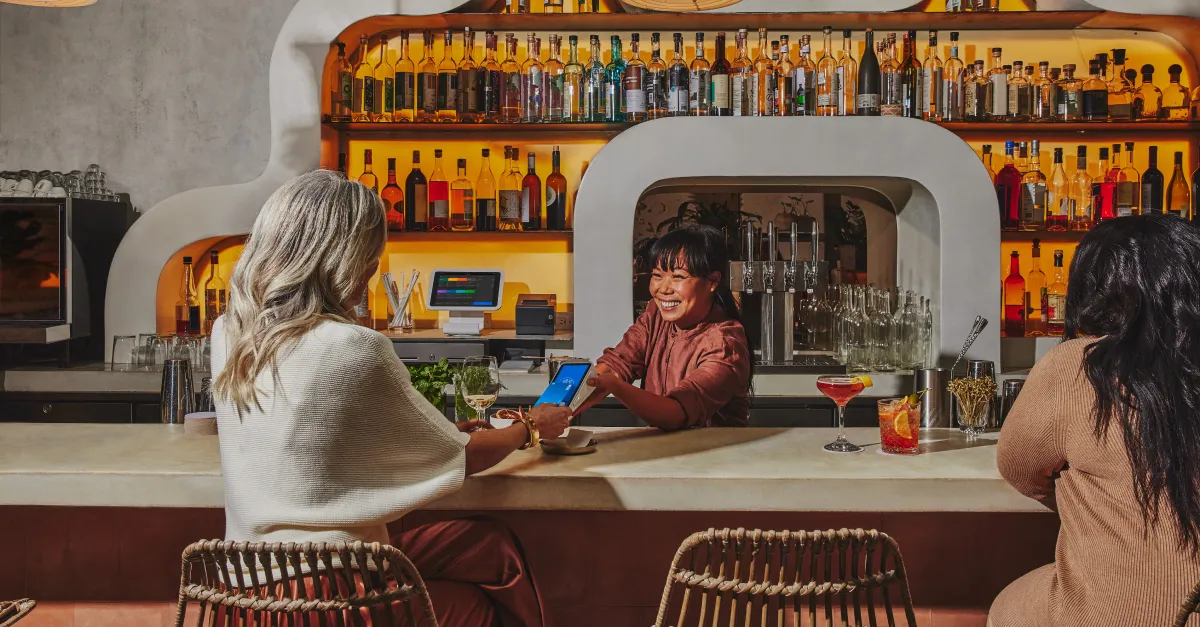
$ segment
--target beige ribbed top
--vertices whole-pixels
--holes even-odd
[[[1049,595],[1049,617],[1030,617],[1029,625],[1081,626],[1124,625],[1170,625],[1184,598],[1200,579],[1200,558],[1180,550],[1173,513],[1164,511],[1157,526],[1147,533],[1133,489],[1132,472],[1119,427],[1114,424],[1100,442],[1094,435],[1095,392],[1082,369],[1084,349],[1092,340],[1078,339],[1061,343],[1036,364],[1003,427],[997,452],[1000,472],[1016,489],[1058,511],[1061,521],[1053,575],[1044,591],[1024,591]]]
[[[413,388],[406,367],[399,361],[388,338],[367,328],[325,321],[279,352],[277,381],[266,370],[257,377],[261,410],[255,407],[239,416],[230,402],[216,402],[226,506],[226,539],[271,542],[302,541],[388,541],[387,522],[461,487],[465,473],[465,447],[470,436],[460,432]],[[222,319],[217,321],[212,334],[212,376],[222,371],[228,353]]]

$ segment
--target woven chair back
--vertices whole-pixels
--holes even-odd
[[[696,532],[682,543],[671,565],[658,612],[656,627],[712,627],[734,625],[741,627],[805,627],[884,624],[895,627],[896,614],[902,613],[909,627],[916,626],[907,578],[897,542],[876,530],[778,531],[747,530],[739,528]]]
[[[36,605],[36,602],[30,599],[20,599],[13,601],[0,601],[0,627],[11,627],[31,613]]]

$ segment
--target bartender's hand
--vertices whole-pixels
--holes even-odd
[[[624,380],[615,374],[609,368],[599,365],[588,379],[588,385],[594,388],[594,393],[588,398],[598,401],[615,392],[627,383]]]
[[[530,409],[529,417],[537,428],[541,439],[552,439],[560,437],[569,426],[569,422],[573,412],[569,407],[546,404],[542,404]]]

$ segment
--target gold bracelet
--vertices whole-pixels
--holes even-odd
[[[526,426],[528,432],[529,438],[518,450],[525,450],[537,445],[540,441],[540,435],[538,430],[532,419],[526,414],[522,413],[520,417],[521,422]]]

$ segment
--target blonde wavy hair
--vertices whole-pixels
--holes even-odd
[[[375,191],[330,171],[316,170],[291,179],[272,194],[258,214],[244,250],[231,277],[229,304],[222,321],[228,353],[224,368],[212,383],[215,397],[233,402],[239,411],[247,411],[252,403],[258,408],[256,377],[268,367],[277,378],[275,363],[281,349],[325,320],[353,323],[353,313],[345,304],[358,301],[362,278],[384,252],[387,236],[385,210]]]

